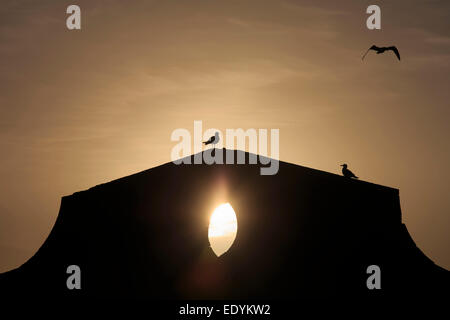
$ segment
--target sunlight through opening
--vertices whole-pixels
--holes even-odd
[[[229,203],[225,203],[218,206],[211,215],[208,233],[209,242],[212,249],[215,254],[219,257],[228,250],[232,245],[236,237],[237,229],[237,218],[234,210]]]

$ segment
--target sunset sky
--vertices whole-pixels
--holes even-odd
[[[280,160],[339,174],[343,161],[363,180],[399,188],[403,218],[418,247],[437,264],[450,270],[450,171],[448,167],[450,162],[450,2],[435,0],[382,1],[210,0],[137,1],[133,0],[2,0],[0,11],[0,273],[19,266],[35,253],[47,237],[57,217],[61,197],[127,175],[168,162],[174,145],[170,138],[173,130],[184,127],[192,132],[194,120],[202,120],[204,128],[280,129]],[[82,8],[82,30],[69,31],[66,27],[66,6],[75,3]],[[377,3],[381,8],[381,30],[366,29],[366,6]],[[391,52],[378,56],[372,51],[362,62],[361,57],[372,44],[398,46],[402,57],[400,63]]]

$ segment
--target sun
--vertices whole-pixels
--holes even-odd
[[[237,230],[237,218],[234,210],[229,203],[223,203],[216,208],[213,212],[210,218],[210,222],[208,232],[208,236],[211,247],[215,254],[219,256],[226,252],[230,248],[234,241],[236,236]]]

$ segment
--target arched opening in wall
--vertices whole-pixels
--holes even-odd
[[[236,237],[237,231],[237,219],[235,211],[229,203],[224,203],[215,208],[210,218],[208,233],[208,237],[211,247],[213,251],[218,257],[230,249]]]

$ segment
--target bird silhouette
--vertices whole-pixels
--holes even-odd
[[[376,45],[372,45],[363,56],[362,59],[363,60],[369,51],[372,50],[376,51],[378,55],[379,54],[383,53],[386,51],[393,51],[394,53],[397,57],[400,62],[400,54],[398,50],[395,46],[385,47],[377,47]]]
[[[347,168],[347,164],[343,164],[340,166],[344,167],[342,169],[342,173],[344,177],[351,178],[353,178],[358,179],[358,178],[354,173]]]
[[[206,145],[213,144],[213,145],[215,149],[215,144],[217,144],[218,143],[220,139],[219,132],[215,132],[215,136],[210,137],[209,140],[208,140],[202,143]]]

